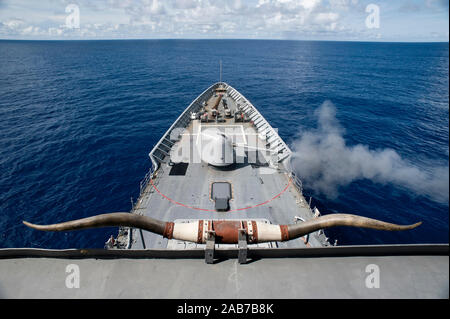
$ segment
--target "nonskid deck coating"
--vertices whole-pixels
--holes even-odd
[[[229,259],[209,266],[201,259],[130,259],[124,258],[110,259],[24,258],[0,259],[0,298],[126,298],[174,298],[181,299],[204,298],[208,299],[237,298],[257,299],[328,298],[449,298],[449,287],[448,256],[375,256],[296,258],[271,258],[259,260],[241,266],[236,259]],[[66,282],[70,273],[66,272],[68,265],[77,265],[79,272],[80,284],[79,288],[68,288]],[[366,270],[368,265],[377,265],[380,270],[379,288],[370,288],[366,285],[370,273]]]
[[[187,143],[194,148],[198,137],[195,133],[206,128],[217,128],[222,129],[234,127],[238,133],[234,141],[238,146],[236,150],[236,156],[239,162],[225,168],[217,168],[200,161],[192,162],[192,152],[188,168],[183,176],[168,175],[172,167],[168,159],[164,160],[134,207],[134,212],[143,215],[166,221],[209,219],[263,219],[273,224],[293,224],[297,217],[307,220],[313,218],[311,210],[305,199],[284,168],[283,164],[279,163],[279,167],[275,168],[267,167],[266,163],[270,160],[270,153],[254,150],[263,165],[253,165],[247,160],[254,148],[266,145],[255,129],[252,122],[235,122],[233,118],[222,122],[211,121],[207,123],[202,123],[198,120],[192,120],[180,135],[180,139],[172,146],[170,154],[176,151],[182,145]],[[134,229],[132,233],[131,249],[168,249],[168,240],[150,232]],[[229,203],[231,209],[226,212],[217,212],[214,208],[214,202],[211,198],[210,191],[213,182],[229,182],[232,186],[232,198]],[[269,243],[270,247],[316,247],[323,246],[326,239],[323,233],[315,232],[307,237],[280,243]],[[227,95],[228,106],[234,113],[237,109],[237,102]],[[207,102],[206,111],[213,104],[216,98],[213,94]],[[189,247],[202,247],[202,245],[188,244]],[[180,246],[171,244],[169,247]],[[219,110],[223,109],[220,103]]]

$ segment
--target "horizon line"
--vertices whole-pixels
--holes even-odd
[[[429,41],[416,40],[418,41],[410,40],[385,41],[381,40],[344,40],[314,39],[284,39],[262,38],[103,38],[95,39],[97,38],[85,39],[20,39],[4,38],[0,38],[0,41],[68,41],[147,41],[170,40],[182,40],[187,41],[191,40],[200,41],[209,41],[214,40],[221,41],[225,40],[256,41],[286,41],[309,42],[349,42],[372,43],[449,43],[449,40],[427,40]]]

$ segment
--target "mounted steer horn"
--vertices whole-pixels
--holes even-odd
[[[312,219],[298,224],[284,225],[275,225],[253,220],[236,221],[232,220],[200,220],[188,223],[163,222],[149,217],[128,213],[110,213],[52,225],[36,225],[23,221],[25,225],[32,228],[45,231],[64,231],[113,226],[123,226],[143,229],[161,235],[166,238],[201,243],[206,243],[208,231],[215,231],[216,243],[237,244],[239,229],[246,229],[248,243],[258,243],[274,241],[286,241],[298,238],[321,229],[338,226],[346,226],[368,228],[389,231],[397,231],[413,229],[421,224],[421,222],[410,225],[398,225],[360,216],[348,214],[332,214]]]

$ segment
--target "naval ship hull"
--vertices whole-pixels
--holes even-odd
[[[291,150],[274,129],[252,103],[233,87],[222,81],[212,85],[204,91],[184,110],[149,153],[152,166],[140,185],[140,196],[133,205],[131,213],[150,217],[160,220],[188,223],[206,219],[215,220],[256,220],[269,224],[290,224],[309,220],[321,214],[316,208],[312,209],[302,194],[302,184],[290,167]],[[121,228],[114,247],[133,249],[189,249],[204,248],[205,244],[163,238],[159,235],[137,229]],[[234,146],[232,164],[221,167],[216,163],[212,165],[204,160],[198,149],[199,141],[204,133],[211,130],[216,130],[230,137]],[[286,248],[321,247],[330,245],[323,229],[297,239],[285,242],[269,242],[250,245],[249,247]],[[230,186],[231,192],[225,211],[217,209],[217,203],[213,198],[212,190],[215,183],[224,183]],[[217,244],[216,249],[237,247],[237,245]]]
[[[312,209],[302,194],[302,185],[290,167],[291,151],[275,130],[243,95],[226,83],[220,82],[209,87],[190,104],[161,138],[150,153],[151,168],[141,183],[140,197],[133,205],[131,213],[107,214],[110,219],[104,223],[104,215],[61,224],[42,226],[27,223],[25,225],[42,230],[61,231],[116,225],[120,225],[118,238],[108,240],[106,249],[80,249],[54,250],[27,248],[0,249],[0,298],[180,298],[185,303],[187,298],[257,298],[449,298],[448,245],[405,245],[337,246],[329,244],[322,226],[300,237],[294,230],[308,223],[326,220],[331,214],[320,216],[318,209]],[[202,221],[217,226],[217,234],[226,234],[226,225],[238,225],[246,230],[247,241],[241,237],[243,229],[239,229],[239,238],[233,243],[226,243],[211,235],[205,243],[201,238],[186,238],[176,229],[194,228],[194,234],[201,234]],[[290,240],[260,240],[254,241],[256,230],[282,229],[284,223],[295,237]],[[231,157],[213,156],[208,152],[201,152],[203,137],[209,146],[219,146],[219,150],[232,150]],[[412,229],[418,225],[401,226],[376,222],[384,230]],[[354,222],[353,226],[373,226],[374,220],[362,222]],[[129,225],[137,219],[146,219],[137,227]],[[345,222],[349,216],[341,216],[338,222]],[[165,225],[164,236],[158,225]],[[143,230],[149,225],[152,231]]]

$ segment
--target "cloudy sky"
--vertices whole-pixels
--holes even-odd
[[[448,41],[449,7],[449,0],[241,0],[38,0],[0,0],[0,39],[102,39],[205,38],[286,39],[311,40],[390,41]]]

